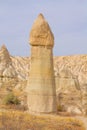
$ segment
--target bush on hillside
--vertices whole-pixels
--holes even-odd
[[[6,105],[15,104],[16,105],[20,104],[20,100],[12,93],[7,94],[4,98],[3,101],[3,103]]]

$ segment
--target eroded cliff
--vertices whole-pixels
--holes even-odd
[[[87,55],[74,55],[72,56],[58,56],[54,57],[54,69],[55,73],[56,89],[58,101],[58,104],[62,106],[63,109],[70,112],[81,113],[85,113],[87,112],[86,107],[87,109]],[[27,84],[27,80],[29,75],[30,65],[30,57],[20,57],[18,56],[14,57],[10,55],[6,47],[4,46],[2,46],[0,50],[0,94],[1,92],[0,100],[6,94],[10,91],[15,91],[16,95],[17,93],[17,91],[23,90],[21,94],[18,95],[21,97],[22,101],[24,97],[23,93],[26,88]],[[0,101],[1,103],[1,100]]]

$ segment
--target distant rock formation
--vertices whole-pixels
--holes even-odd
[[[4,77],[11,78],[17,77],[15,76],[17,75],[13,65],[12,66],[12,61],[10,57],[10,55],[6,47],[5,46],[4,44],[1,48],[0,53],[0,77]]]
[[[53,67],[53,57],[52,50],[54,42],[54,38],[52,33],[48,24],[45,20],[42,14],[40,14],[34,23],[34,24],[31,30],[30,35],[31,53],[31,61],[30,74],[28,86],[28,104],[29,112],[34,113],[56,113],[57,111],[56,93],[55,82],[54,72]]]
[[[77,78],[75,78],[69,70],[65,69],[60,71],[58,76],[56,78],[55,76],[56,84],[56,88],[58,103],[59,107],[60,105],[64,111],[81,114],[82,112],[82,99],[80,86],[78,81]]]
[[[87,114],[87,55],[77,55],[73,56],[65,56],[55,57],[54,60],[55,68],[54,66],[56,83],[57,90],[57,94],[59,99],[58,100],[60,99],[60,103],[65,110],[70,112],[73,113],[83,114]]]
[[[76,113],[80,113],[87,114],[87,55],[75,55],[73,56],[58,56],[54,57],[54,67],[56,83],[57,98],[59,103],[59,98],[60,100],[60,106],[61,104],[64,110]],[[22,87],[25,88],[27,81],[27,80],[29,77],[30,65],[29,63],[31,59],[30,57],[22,57],[16,56],[14,57],[10,55],[6,47],[4,46],[2,46],[0,50],[0,92],[1,92],[0,94],[2,94],[1,88],[2,90],[4,87],[11,88],[16,88],[18,89]],[[44,68],[44,66],[40,66],[43,68]],[[65,98],[65,102],[64,100]]]
[[[0,50],[0,77],[5,78],[17,78],[21,80],[26,80],[28,76],[29,70],[28,59],[31,59],[26,57],[25,58],[21,57],[15,57],[17,58],[10,56],[10,55],[6,47],[4,46],[6,45],[3,45]],[[24,72],[24,69],[26,68],[26,72]],[[25,66],[26,64],[26,67]]]

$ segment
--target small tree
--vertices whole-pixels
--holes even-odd
[[[12,93],[9,93],[8,96],[7,94],[3,100],[3,103],[6,105],[15,104],[16,105],[20,104],[20,100]]]

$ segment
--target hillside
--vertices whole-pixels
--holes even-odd
[[[54,57],[54,67],[56,84],[56,88],[58,103],[58,105],[62,107],[62,109],[67,111],[70,112],[81,114],[81,113],[86,114],[87,112],[87,105],[86,107],[87,101],[87,60],[87,55],[75,55],[73,56],[58,56]],[[26,92],[28,91],[27,86],[27,79],[29,78],[30,62],[30,57],[23,57],[15,56],[15,57],[10,55],[9,52],[5,46],[3,45],[0,50],[0,94],[0,103],[2,103],[2,99],[5,95],[11,91],[12,91],[23,101],[21,102],[25,104],[26,100]]]

